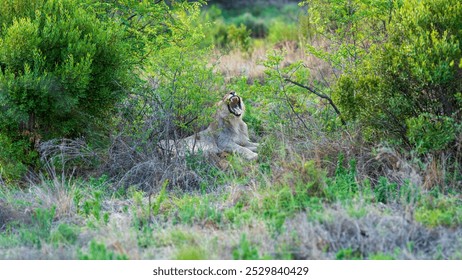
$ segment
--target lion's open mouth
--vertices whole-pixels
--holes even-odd
[[[238,117],[242,115],[243,111],[241,104],[241,101],[239,96],[233,95],[228,99],[228,109],[230,112],[231,113]]]

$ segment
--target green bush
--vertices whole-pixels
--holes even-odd
[[[462,66],[462,53],[461,49],[462,37],[462,3],[457,0],[444,1],[410,0],[394,6],[395,11],[387,27],[388,37],[384,43],[375,45],[370,48],[370,54],[347,70],[338,80],[334,96],[346,118],[359,121],[364,127],[365,135],[372,139],[380,139],[402,143],[416,149],[421,153],[450,149],[457,135],[461,133],[459,124],[462,120],[461,104],[457,97],[462,90],[461,70]]]
[[[268,32],[268,27],[263,19],[260,19],[255,17],[250,13],[245,13],[233,19],[232,22],[234,25],[239,26],[244,25],[249,32],[251,37],[256,38],[264,38],[267,36]]]
[[[13,143],[10,138],[0,132],[0,147],[2,147],[0,150],[0,179],[6,180],[7,182],[12,179],[18,179],[26,172],[27,168],[27,163],[31,163],[36,156],[30,150],[29,144],[27,140],[20,140]],[[25,156],[26,153],[27,159]]]
[[[406,120],[406,124],[408,128],[407,135],[411,144],[415,146],[417,153],[423,154],[429,151],[437,151],[442,150],[449,146],[456,138],[458,133],[462,132],[461,126],[456,124],[454,118],[446,116],[439,116],[423,113],[417,117],[412,117]]]
[[[27,142],[20,148],[12,148],[10,154],[23,153],[26,158],[30,156],[34,142],[59,137],[91,136],[93,132],[106,128],[112,116],[114,106],[124,95],[120,85],[127,81],[127,72],[129,65],[128,45],[124,40],[123,30],[113,23],[100,21],[90,10],[86,11],[79,1],[73,0],[50,0],[46,1],[0,1],[1,12],[0,21],[0,80],[0,128],[2,132],[2,142]],[[29,161],[2,155],[0,161],[3,170],[8,168],[5,164],[9,162],[16,162],[29,164]],[[12,176],[12,171],[3,171],[2,176]]]
[[[397,185],[397,184],[388,182],[387,178],[383,177],[380,177],[378,184],[374,187],[374,190],[375,196],[378,202],[385,203],[392,201],[394,201],[398,198],[399,194],[399,189]]]
[[[298,41],[299,37],[299,31],[298,26],[294,23],[288,23],[282,20],[277,19],[279,20],[274,20],[270,25],[269,29],[268,40],[272,43],[276,43],[286,41]]]
[[[360,251],[351,249],[352,248],[344,248],[346,249],[341,249],[337,252],[335,257],[337,261],[338,260],[359,260],[363,259],[362,253]]]
[[[222,11],[215,5],[213,5],[206,10],[201,13],[201,21],[206,23],[204,26],[204,32],[206,35],[203,42],[202,41],[201,46],[208,46],[212,45],[218,48],[225,48],[228,44],[228,37],[227,30],[228,28],[225,22],[223,17],[221,15]]]
[[[199,6],[191,6],[186,10],[180,9],[170,11],[178,21],[178,26],[172,27],[171,33],[172,43],[165,47],[153,50],[146,60],[144,72],[147,83],[145,88],[141,90],[140,98],[132,101],[138,102],[134,114],[144,119],[135,120],[130,126],[141,124],[139,133],[145,136],[154,134],[170,139],[178,139],[198,131],[208,124],[215,109],[212,105],[222,98],[223,93],[219,90],[218,85],[222,83],[222,78],[209,64],[207,55],[211,52],[209,46],[203,46],[204,30],[198,22],[200,14]],[[146,131],[145,126],[149,126],[150,130]],[[153,116],[159,119],[153,120]]]
[[[251,44],[251,37],[250,39],[251,31],[244,24],[240,24],[239,27],[233,24],[228,27],[228,38],[231,45],[235,48],[241,49],[242,51],[247,52],[250,50]]]

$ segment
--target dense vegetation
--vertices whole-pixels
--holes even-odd
[[[229,5],[230,1],[138,1],[48,0],[18,1],[0,0],[0,199],[0,259],[390,259],[462,259],[462,235],[462,3],[458,0],[382,0],[236,1],[240,5]],[[160,140],[178,140],[206,127],[215,109],[214,105],[227,90],[234,90],[246,100],[246,120],[253,140],[260,143],[258,160],[251,163],[231,154],[205,156],[200,153],[177,158],[156,147]]]

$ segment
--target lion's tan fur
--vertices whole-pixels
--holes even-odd
[[[217,105],[218,109],[211,124],[204,130],[186,138],[179,140],[176,150],[176,154],[180,155],[184,155],[186,151],[193,152],[201,151],[205,154],[219,153],[223,152],[236,153],[242,156],[248,160],[255,160],[258,156],[256,152],[258,144],[250,141],[249,138],[247,125],[242,119],[245,108],[241,98],[241,103],[242,113],[238,116],[231,113],[228,109],[228,104],[230,95],[237,96],[233,92],[229,92]],[[173,142],[170,146],[174,147]]]

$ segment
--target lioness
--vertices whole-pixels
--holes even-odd
[[[223,98],[217,105],[218,109],[214,117],[214,121],[209,125],[207,129],[186,138],[179,140],[176,150],[176,154],[184,155],[185,151],[196,152],[201,151],[206,154],[223,152],[236,153],[248,160],[254,160],[258,158],[257,150],[258,144],[254,143],[249,140],[248,129],[247,125],[242,119],[245,109],[242,98],[233,91],[226,94]],[[168,146],[174,147],[171,139]],[[161,148],[165,148],[165,143],[161,143]]]

